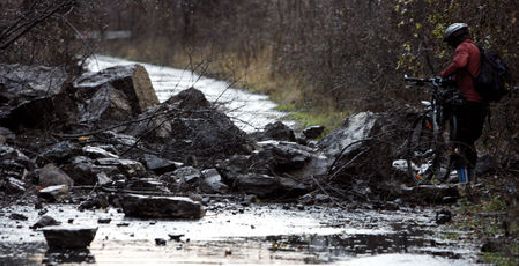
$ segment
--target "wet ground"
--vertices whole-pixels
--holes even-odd
[[[362,209],[347,210],[339,208],[319,207],[307,207],[303,209],[284,204],[256,205],[244,207],[231,201],[211,202],[206,216],[198,221],[177,221],[129,219],[115,209],[79,212],[73,205],[49,205],[47,213],[66,226],[98,227],[97,234],[88,251],[76,253],[48,253],[42,231],[29,229],[39,218],[38,211],[30,207],[15,206],[3,209],[0,214],[0,265],[26,265],[59,262],[63,263],[130,264],[316,264],[362,265],[468,265],[475,262],[476,248],[468,241],[469,233],[460,231],[449,231],[435,223],[435,212],[431,210],[420,210],[402,209],[398,211],[378,211]],[[19,213],[29,217],[28,221],[14,221],[9,218],[10,213]],[[98,218],[110,217],[112,221],[108,224],[97,223]],[[165,245],[156,245],[156,238],[167,240]],[[74,220],[72,224],[67,223],[70,218]]]
[[[96,236],[88,250],[76,252],[49,252],[42,231],[29,229],[41,216],[33,207],[15,205],[0,209],[0,265],[25,265],[66,263],[71,264],[88,263],[104,265],[115,264],[284,264],[383,265],[472,265],[476,259],[476,248],[470,238],[470,232],[448,230],[435,222],[436,214],[432,209],[401,209],[397,211],[377,211],[367,208],[351,209],[311,206],[302,208],[291,204],[260,204],[244,207],[232,200],[220,200],[209,204],[207,215],[198,221],[147,220],[125,218],[119,210],[113,209],[80,212],[76,205],[45,205],[49,215],[60,221],[62,226],[98,227]],[[252,131],[286,115],[273,110],[275,105],[265,96],[250,94],[242,90],[233,89],[228,83],[195,75],[188,71],[158,66],[143,64],[147,69],[160,101],[164,101],[181,90],[194,86],[204,92],[210,101],[222,103],[222,107],[246,131]],[[94,71],[111,66],[133,64],[137,62],[101,56],[90,61],[89,70]],[[16,221],[9,218],[12,213],[18,213],[28,217],[28,221]],[[112,218],[110,223],[98,223],[98,218]]]
[[[94,55],[88,62],[88,70],[92,72],[96,72],[106,68],[121,65],[126,65],[139,64],[145,67],[149,75],[159,101],[163,102],[183,90],[193,87],[203,92],[209,101],[218,104],[223,111],[234,121],[237,126],[248,132],[253,132],[263,128],[268,124],[285,117],[287,113],[274,111],[276,104],[270,101],[267,95],[263,95],[253,94],[235,87],[231,83],[217,80],[202,76],[185,69],[179,69],[116,58],[100,55]],[[294,121],[283,121],[288,125],[293,125]]]

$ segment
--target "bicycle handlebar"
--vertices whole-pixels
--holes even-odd
[[[411,77],[407,75],[405,75],[405,81],[408,82],[426,83],[433,83],[433,82],[438,80],[441,79],[436,77],[427,79],[414,77]]]
[[[426,79],[421,78],[411,77],[407,75],[406,74],[404,78],[406,82],[410,82],[420,84],[429,83],[435,86],[442,86],[448,83],[449,81],[449,79],[445,79],[441,77],[434,77]]]

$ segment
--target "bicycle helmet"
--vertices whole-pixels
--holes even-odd
[[[444,33],[444,42],[451,42],[456,39],[457,39],[461,36],[466,35],[469,33],[468,26],[466,23],[454,23],[447,27],[447,28]]]

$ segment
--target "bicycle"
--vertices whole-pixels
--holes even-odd
[[[458,120],[453,111],[463,101],[461,96],[454,87],[452,80],[447,80],[437,77],[427,79],[423,79],[412,77],[405,75],[405,82],[421,85],[429,84],[431,88],[431,101],[422,101],[423,111],[413,123],[408,137],[406,157],[407,169],[407,174],[418,184],[422,184],[427,182],[431,182],[435,179],[442,182],[448,179],[453,172],[453,156],[455,150],[452,139],[456,139],[454,133],[458,132]]]

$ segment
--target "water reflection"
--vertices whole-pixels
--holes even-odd
[[[273,252],[306,252],[310,254],[320,254],[321,262],[338,260],[345,257],[353,257],[365,255],[372,255],[396,253],[405,253],[428,254],[447,259],[460,259],[461,257],[455,246],[451,245],[443,245],[432,238],[425,235],[410,235],[405,231],[400,233],[381,235],[334,235],[324,236],[320,235],[302,236],[270,236],[265,239],[270,243],[269,250]]]
[[[87,249],[83,250],[48,250],[44,255],[42,262],[43,265],[51,265],[72,264],[96,264],[95,256]]]
[[[95,263],[100,264],[179,264],[183,263],[210,264],[218,263],[227,264],[331,264],[352,263],[358,259],[368,264],[377,260],[382,264],[405,260],[422,265],[450,264],[469,265],[474,261],[476,247],[465,239],[470,236],[462,231],[451,232],[450,240],[443,237],[447,229],[434,223],[434,210],[418,211],[403,209],[397,211],[377,211],[363,210],[345,211],[341,209],[315,207],[302,210],[275,205],[246,207],[241,214],[232,201],[208,212],[207,216],[198,221],[180,221],[129,219],[115,209],[103,211],[78,211],[76,206],[61,205],[49,206],[49,214],[66,224],[68,218],[74,217],[74,224],[82,226],[96,224],[99,228],[96,237],[87,250],[72,252],[48,251],[42,231],[30,230],[29,226],[39,219],[36,211],[27,207],[12,206],[12,212],[20,212],[27,208],[28,221],[20,222],[24,225],[19,229],[13,229],[16,222],[0,215],[0,265],[75,264]],[[97,224],[98,217],[110,217],[113,223]],[[164,245],[157,245],[156,238],[164,239]]]

